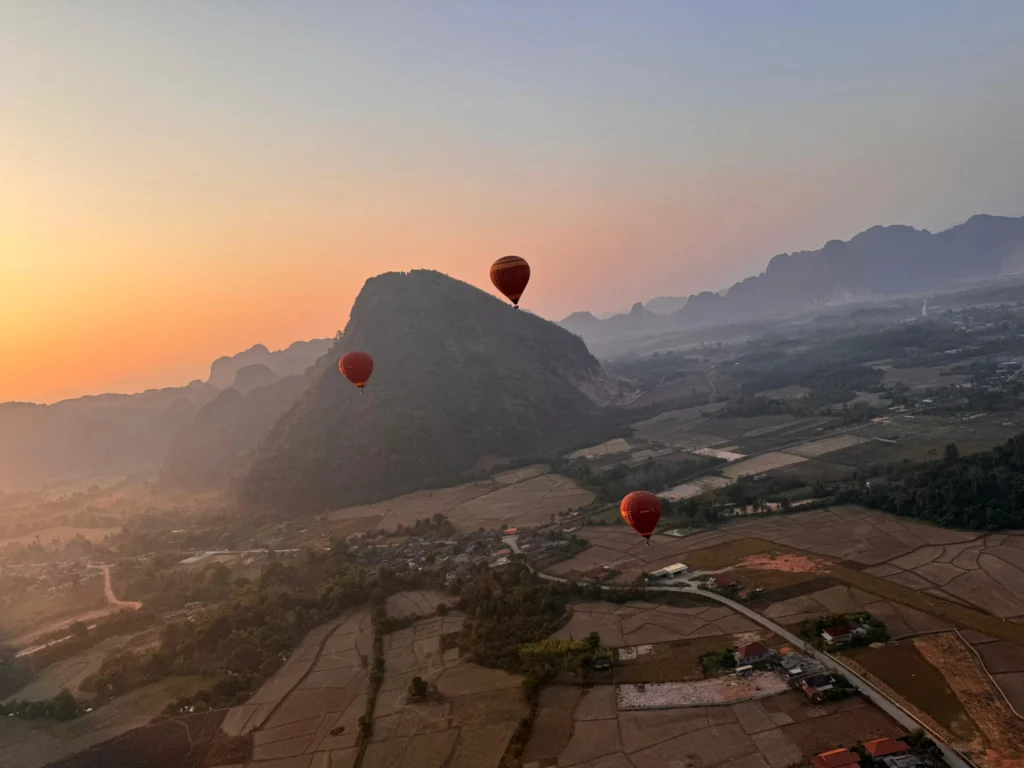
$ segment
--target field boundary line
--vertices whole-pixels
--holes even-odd
[[[1012,713],[1018,718],[1024,720],[1024,716],[1020,714],[1009,700],[1005,692],[992,676],[979,652],[964,638],[957,628],[952,631],[954,631],[963,642],[971,651],[977,659],[982,669],[989,680],[998,691],[1009,708]]]
[[[325,647],[328,641],[337,631],[343,624],[343,620],[338,620],[335,626],[328,632],[320,643],[315,657],[307,670],[285,694],[279,700],[264,719],[261,724],[252,730],[250,734],[262,729],[263,725],[269,722],[284,703],[290,696],[314,670],[321,658]]]

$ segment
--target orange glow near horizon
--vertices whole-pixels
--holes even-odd
[[[492,260],[507,253],[522,254],[535,271],[522,305],[554,320],[578,309],[595,308],[586,297],[621,292],[614,306],[626,309],[647,286],[639,264],[668,275],[706,271],[704,281],[713,280],[717,265],[645,256],[667,237],[680,252],[711,253],[716,245],[732,248],[745,244],[723,238],[711,180],[706,180],[704,201],[692,200],[686,221],[669,210],[680,202],[669,189],[657,198],[630,202],[622,192],[572,202],[556,178],[547,182],[556,205],[531,207],[521,196],[501,201],[498,210],[489,210],[463,189],[406,190],[401,197],[362,197],[356,209],[342,194],[333,202],[329,193],[299,205],[274,200],[274,186],[239,190],[230,211],[206,206],[198,196],[192,209],[171,198],[162,207],[119,194],[102,201],[86,197],[87,181],[61,180],[68,203],[56,209],[26,175],[15,186],[20,193],[3,200],[5,212],[0,220],[0,253],[20,255],[5,265],[6,279],[0,286],[0,357],[4,362],[0,399],[48,402],[84,394],[139,391],[207,377],[211,361],[261,343],[275,350],[301,339],[331,336],[345,325],[351,305],[366,278],[387,271],[432,268],[495,293],[487,275]],[[761,211],[759,225],[777,220],[777,209]],[[640,252],[626,271],[621,255],[634,249]],[[681,230],[668,234],[664,222],[673,221]]]

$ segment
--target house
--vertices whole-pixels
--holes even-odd
[[[778,659],[778,664],[787,674],[789,678],[795,680],[805,676],[816,674],[823,671],[822,665],[814,659],[808,657],[798,653],[792,652],[782,654]]]
[[[751,675],[754,670],[753,666],[749,665],[744,665],[736,667],[735,672],[737,676],[742,677],[746,677]]]
[[[856,638],[865,636],[869,630],[861,624],[848,623],[844,623],[824,629],[821,633],[821,635],[828,645],[833,647],[847,645]]]
[[[518,528],[514,527],[509,527],[511,528],[506,528],[503,532],[502,536],[510,536],[518,534]]]
[[[709,580],[709,585],[715,588],[721,589],[731,587],[737,583],[733,578],[725,575],[717,575],[710,579]]]
[[[811,763],[816,768],[845,768],[859,765],[859,757],[854,753],[847,749],[836,749],[813,756]]]
[[[799,685],[808,697],[815,699],[822,694],[835,688],[836,680],[834,676],[824,673],[809,676],[800,681]]]
[[[889,768],[916,768],[924,764],[921,758],[914,754],[910,746],[905,742],[887,737],[864,743],[864,749],[876,762],[880,762]]]
[[[756,642],[737,649],[736,654],[735,653],[737,666],[752,665],[761,662],[769,660],[774,657],[775,653],[760,642]]]

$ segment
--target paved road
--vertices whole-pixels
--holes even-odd
[[[717,601],[740,613],[782,637],[795,647],[814,658],[827,668],[844,675],[858,690],[908,731],[923,729],[923,725],[868,682],[831,656],[818,651],[780,625],[744,605],[716,593],[689,586],[662,586],[658,587],[647,587],[648,591],[679,592],[697,595]],[[940,740],[933,734],[929,734],[941,750],[946,761],[951,768],[977,768],[973,764]],[[567,582],[565,578],[535,571],[540,577],[550,581]],[[514,551],[520,552],[514,537],[504,539]],[[602,590],[615,590],[614,586],[602,585]]]
[[[827,668],[843,675],[865,696],[902,726],[909,731],[923,728],[922,724],[877,689],[846,666],[831,656],[820,652],[781,626],[746,606],[718,594],[692,587],[655,587],[654,590],[680,592],[699,595],[710,598],[724,604],[774,632],[805,653],[813,657]],[[929,734],[943,752],[944,759],[953,768],[973,768],[973,764],[962,757],[954,750],[939,740],[934,734]]]

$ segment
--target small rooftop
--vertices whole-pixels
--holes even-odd
[[[906,743],[889,737],[868,741],[864,745],[864,749],[874,758],[903,753],[910,751],[910,746]]]
[[[738,648],[738,655],[743,658],[762,656],[768,653],[769,649],[763,644],[759,642],[757,642]]]
[[[844,623],[823,629],[822,634],[833,638],[846,636],[854,633],[857,628],[856,626],[850,623]]]

